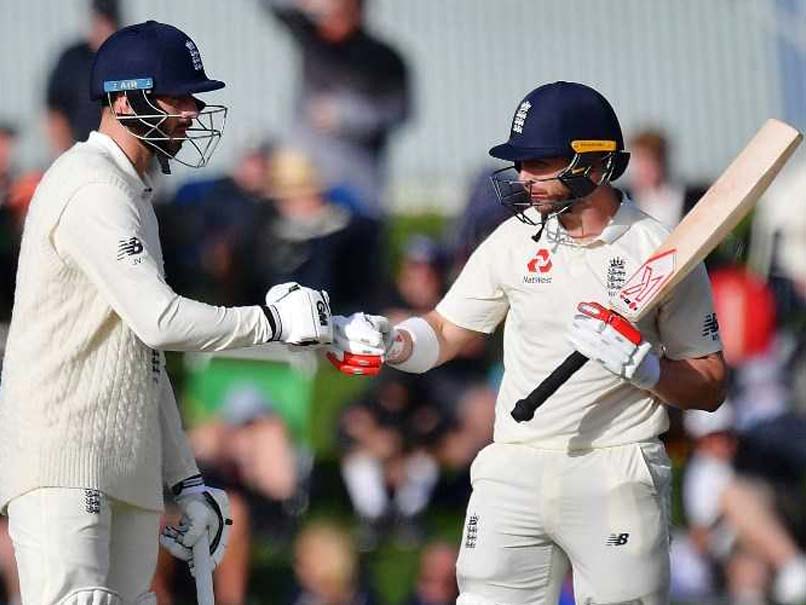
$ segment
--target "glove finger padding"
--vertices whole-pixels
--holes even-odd
[[[348,375],[376,376],[379,373],[383,365],[383,357],[379,356],[367,356],[357,355],[329,348],[326,356],[332,365],[341,372]]]
[[[302,287],[296,282],[285,282],[287,283],[278,284],[271,287],[265,295],[266,305],[275,303],[280,301],[295,290]]]
[[[367,314],[363,314],[366,321],[377,331],[381,334],[387,350],[391,342],[392,336],[392,325],[388,318],[384,316]]]
[[[333,343],[337,348],[346,352],[364,355],[384,355],[386,347],[383,334],[369,318],[374,317],[387,320],[378,316],[368,316],[362,313],[356,313],[348,317],[333,316]]]
[[[174,557],[184,561],[189,561],[192,557],[192,550],[185,546],[181,541],[182,536],[180,530],[172,526],[166,526],[161,532],[159,538],[160,545],[168,551]]]
[[[206,535],[210,545],[210,555],[214,566],[220,562],[224,555],[228,543],[230,528],[232,524],[228,497],[223,490],[205,487],[203,491],[188,494],[177,497],[177,502],[183,514],[178,527],[166,527],[161,534],[160,542],[173,556],[186,561],[192,561],[192,547],[202,536]]]
[[[643,339],[637,328],[615,312],[610,311],[595,303],[583,303],[578,306],[579,313],[575,315],[567,338],[576,350],[590,359],[597,361],[613,374],[632,382],[642,388],[652,388],[659,378],[659,363],[657,357],[651,351],[652,345]]]
[[[348,317],[338,316],[333,316],[333,343],[328,349],[327,358],[340,372],[350,375],[360,375],[373,376],[378,374],[383,364],[386,350],[386,336],[382,330],[389,331],[388,320],[381,316],[369,316],[362,313],[356,313]]]
[[[208,528],[212,529],[221,526],[221,521],[206,502],[201,500],[190,500],[185,508],[185,513],[180,523],[180,529],[181,533],[180,540],[185,547],[192,548],[202,535],[208,533]]]

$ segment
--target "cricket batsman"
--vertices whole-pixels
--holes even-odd
[[[214,351],[278,341],[294,344],[328,343],[332,335],[327,294],[289,283],[270,288],[264,305],[232,308],[210,306],[177,295],[165,281],[157,221],[151,203],[154,160],[166,174],[175,160],[196,168],[206,165],[221,135],[227,108],[203,103],[194,95],[223,88],[225,83],[207,77],[198,47],[187,35],[173,26],[150,21],[121,29],[101,45],[92,68],[90,96],[102,104],[101,127],[57,159],[44,176],[31,203],[24,228],[14,306],[2,376],[0,404],[0,509],[7,514],[19,572],[23,605],[152,605],[157,602],[149,588],[156,565],[163,485],[169,486],[183,517],[178,527],[166,529],[160,541],[176,556],[190,560],[192,547],[202,535],[208,535],[213,563],[221,560],[228,540],[229,506],[225,492],[205,486],[189,447],[166,371],[162,350]]]
[[[594,89],[578,83],[556,82],[534,89],[516,106],[508,141],[490,149],[490,154],[513,165],[491,175],[500,201],[514,210],[515,216],[501,224],[475,251],[446,295],[433,311],[391,327],[383,316],[335,317],[331,361],[347,373],[374,373],[384,363],[405,372],[422,373],[453,358],[464,347],[504,324],[504,374],[497,400],[493,443],[479,453],[470,468],[473,491],[468,505],[457,569],[461,605],[554,605],[570,565],[577,603],[591,605],[660,605],[668,603],[671,465],[658,436],[669,428],[665,404],[714,411],[723,402],[726,372],[708,278],[701,264],[637,327],[615,317],[603,305],[668,235],[664,226],[639,210],[612,182],[623,174],[628,162],[618,118],[608,101]],[[510,414],[514,406],[575,349],[597,363],[588,363],[538,409],[532,421],[517,423]]]

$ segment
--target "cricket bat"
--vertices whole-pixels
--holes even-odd
[[[204,535],[193,545],[193,569],[196,587],[197,601],[197,605],[215,605],[212,572],[213,568],[210,553],[209,539],[205,530]]]
[[[785,123],[770,118],[661,245],[628,280],[610,301],[611,308],[634,323],[646,315],[700,262],[724,239],[749,212],[791,156],[802,140],[802,134]],[[519,400],[511,413],[517,422],[532,420],[536,409],[589,360],[576,351],[570,355],[524,399]]]

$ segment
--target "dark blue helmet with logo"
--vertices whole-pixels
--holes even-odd
[[[221,89],[225,86],[224,82],[207,78],[197,46],[188,36],[176,27],[151,20],[120,29],[109,37],[98,50],[93,63],[90,94],[93,100],[101,100],[108,93],[126,90],[149,89],[154,95],[177,96],[189,95]]]
[[[111,106],[114,94],[125,94],[133,113],[115,113],[116,117],[134,135],[157,152],[164,171],[168,171],[166,159],[173,159],[192,167],[200,167],[207,164],[223,132],[227,111],[226,107],[219,105],[208,105],[196,99],[198,113],[184,136],[171,136],[164,127],[166,120],[183,116],[168,114],[157,102],[157,97],[183,97],[225,88],[225,82],[207,78],[198,48],[191,38],[174,26],[151,20],[123,28],[111,35],[98,49],[92,67],[90,83],[90,95],[93,100],[101,100]],[[196,152],[198,156],[193,162],[176,157],[184,142],[188,142],[185,148]]]
[[[624,173],[630,156],[625,152],[622,131],[614,110],[605,97],[591,87],[579,83],[560,81],[541,86],[531,91],[518,105],[512,120],[509,140],[490,149],[490,156],[515,163],[515,172],[510,168],[493,173],[493,182],[500,201],[514,210],[522,217],[523,211],[532,205],[530,189],[516,178],[507,178],[506,171],[515,175],[522,161],[552,158],[569,158],[569,165],[555,177],[568,187],[570,195],[560,210],[592,193],[599,185],[616,179]],[[594,181],[591,174],[596,167],[601,169],[601,175]]]

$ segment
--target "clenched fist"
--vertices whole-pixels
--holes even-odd
[[[333,339],[333,333],[328,293],[323,290],[314,290],[300,285],[294,282],[289,282],[273,286],[266,295],[266,304],[275,321],[276,327],[273,340],[295,345],[329,344]]]

